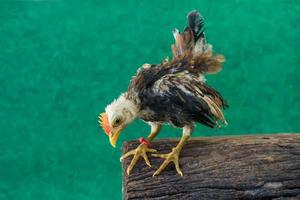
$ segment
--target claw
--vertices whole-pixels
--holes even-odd
[[[143,157],[146,163],[149,167],[152,167],[150,162],[146,153],[143,153]]]
[[[126,153],[122,156],[120,157],[120,161],[121,161],[126,158],[130,156],[135,154],[135,150],[132,150]]]
[[[152,156],[161,158],[165,159],[165,160],[158,169],[154,172],[153,176],[159,175],[169,164],[171,162],[173,162],[175,165],[176,170],[179,175],[182,176],[183,176],[183,174],[179,166],[179,157],[180,151],[178,151],[175,147],[170,153],[166,154],[152,154]]]
[[[139,159],[140,156],[136,155],[138,154],[135,154],[130,164],[127,169],[127,175],[129,175],[135,165]]]
[[[147,154],[148,152],[153,153],[157,152],[157,150],[148,148],[147,145],[143,144],[140,144],[137,148],[126,153],[122,156],[120,157],[120,161],[121,161],[126,158],[132,155],[133,155],[133,158],[131,162],[126,171],[128,175],[129,175],[132,170],[136,164],[140,157],[144,157],[143,158],[148,166],[151,167],[151,164],[148,158]]]
[[[181,170],[179,166],[179,163],[177,159],[177,162],[173,162],[175,163],[175,167],[177,172],[180,176],[183,176],[183,172]]]

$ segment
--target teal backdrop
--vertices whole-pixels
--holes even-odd
[[[221,73],[207,77],[208,83],[220,91],[230,104],[230,108],[225,113],[229,124],[226,128],[215,130],[198,125],[194,137],[242,134],[252,134],[290,132],[300,132],[300,57],[300,0],[225,0],[221,1],[203,0],[192,1],[150,0],[121,1],[33,0],[0,0],[0,193],[0,199],[17,199],[28,200],[33,199],[54,200],[105,199],[121,199],[121,184],[122,174],[119,160],[121,143],[125,140],[134,139],[148,134],[149,126],[137,120],[122,133],[116,149],[110,146],[108,139],[98,125],[96,116],[115,98],[126,89],[131,77],[143,63],[158,63],[170,53],[170,45],[173,41],[172,29],[176,27],[181,29],[185,27],[187,13],[194,8],[200,10],[207,22],[206,26],[208,41],[214,45],[214,50],[226,56],[226,62]],[[179,137],[181,134],[179,129],[165,127],[159,137]]]

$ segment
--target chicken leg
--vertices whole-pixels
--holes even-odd
[[[151,132],[147,138],[145,143],[141,143],[137,148],[126,153],[122,156],[121,155],[120,161],[132,155],[133,155],[133,158],[130,164],[127,169],[128,176],[136,164],[140,157],[143,157],[146,163],[150,168],[151,166],[151,164],[148,158],[147,153],[153,153],[157,152],[157,150],[149,148],[148,147],[149,143],[154,139],[159,132],[162,126],[161,124],[157,123],[150,122],[151,130]]]
[[[179,175],[183,176],[183,174],[179,166],[179,159],[180,153],[183,147],[190,137],[193,127],[191,126],[187,126],[183,127],[183,135],[175,148],[173,148],[171,152],[167,154],[152,154],[152,156],[162,158],[166,160],[161,164],[161,165],[155,172],[153,175],[154,176],[158,175],[167,167],[170,162],[173,162],[175,165],[176,170]]]

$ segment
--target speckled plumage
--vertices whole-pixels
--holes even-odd
[[[227,123],[223,114],[222,109],[227,107],[226,103],[217,91],[205,84],[204,74],[216,73],[222,69],[221,65],[224,60],[223,55],[212,55],[212,46],[206,43],[204,31],[204,21],[201,15],[197,11],[193,11],[188,14],[188,25],[181,34],[176,28],[173,32],[175,43],[171,47],[173,57],[171,62],[167,58],[157,65],[145,64],[138,69],[137,73],[132,79],[127,92],[121,94],[119,98],[106,107],[105,112],[100,115],[99,122],[108,136],[109,136],[110,142],[114,147],[122,129],[135,119],[139,118],[149,123],[151,127],[151,132],[147,139],[141,138],[141,143],[137,148],[126,153],[120,158],[121,160],[130,156],[134,156],[126,171],[129,175],[139,158],[143,157],[147,165],[152,166],[146,154],[152,152],[152,156],[166,159],[154,173],[153,176],[159,175],[171,161],[174,163],[177,173],[182,176],[184,175],[179,166],[179,156],[182,149],[190,137],[194,128],[195,123],[197,122],[213,128]],[[167,154],[155,154],[156,150],[148,148],[148,145],[156,136],[165,122],[174,126],[182,128],[182,136],[177,146],[173,148],[171,152]]]
[[[222,109],[227,107],[226,103],[218,92],[206,84],[204,75],[210,73],[215,73],[221,70],[221,64],[224,60],[223,56],[219,55],[213,55],[211,45],[207,44],[204,35],[204,21],[198,12],[194,11],[188,15],[188,25],[181,35],[177,29],[173,31],[175,42],[171,47],[173,55],[172,61],[165,60],[160,64],[154,65],[146,64],[141,67],[133,78],[125,95],[126,98],[136,103],[139,110],[137,117],[147,121],[165,123],[169,123],[178,127],[183,127],[186,125],[193,125],[195,121],[210,127],[217,127],[221,124],[226,122],[223,114]]]

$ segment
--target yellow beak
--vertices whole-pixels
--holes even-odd
[[[122,128],[118,128],[115,133],[111,133],[110,136],[109,135],[111,145],[115,148],[116,147],[116,143],[120,134],[122,130]]]

